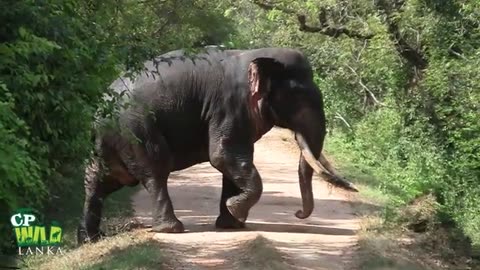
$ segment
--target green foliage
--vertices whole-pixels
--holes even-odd
[[[63,1],[53,0],[39,1],[24,0],[20,1],[3,1],[0,7],[0,17],[3,23],[0,29],[0,126],[0,200],[1,220],[6,221],[13,210],[20,207],[30,207],[47,211],[48,206],[61,205],[61,201],[76,196],[82,183],[84,164],[91,151],[91,130],[95,112],[100,110],[108,116],[115,107],[104,97],[113,95],[107,87],[125,68],[134,71],[140,69],[144,60],[170,50],[220,42],[233,32],[231,22],[225,18],[216,1],[165,1],[155,0],[139,1],[127,0],[87,1]],[[1,222],[2,245],[10,237],[9,224]]]
[[[391,207],[397,207],[423,194],[433,193],[440,203],[439,214],[444,221],[452,219],[476,244],[480,246],[480,135],[480,69],[480,5],[478,1],[386,0],[373,1],[365,0],[346,1],[340,0],[279,1],[243,0],[239,1],[133,0],[81,1],[68,0],[19,1],[7,0],[0,4],[0,17],[4,23],[0,28],[0,175],[0,219],[5,220],[12,209],[25,206],[42,208],[78,194],[78,183],[82,182],[83,166],[91,151],[91,130],[95,112],[111,117],[116,109],[112,103],[121,96],[109,92],[108,85],[124,70],[139,71],[144,60],[170,50],[223,43],[228,47],[249,48],[281,46],[301,49],[311,61],[315,74],[315,79],[324,94],[328,127],[334,142],[339,142],[354,162],[374,175],[373,184],[385,193],[392,194]],[[314,33],[299,31],[298,14],[305,15],[307,25],[320,30]],[[7,226],[0,227],[2,236],[8,237]],[[346,28],[350,34],[337,34]]]
[[[391,203],[398,205],[404,204],[425,193],[434,192],[441,189],[446,171],[441,162],[442,155],[429,139],[429,134],[415,133],[415,140],[409,136],[409,130],[402,127],[400,114],[393,109],[383,108],[370,113],[359,124],[355,125],[355,138],[336,135],[337,143],[341,142],[350,152],[349,154],[352,158],[352,162],[363,168],[368,168],[373,177],[377,179],[376,186],[384,192],[391,195]]]
[[[375,180],[372,184],[391,196],[391,207],[398,207],[423,194],[434,194],[440,203],[439,214],[445,223],[452,219],[472,240],[475,244],[480,246],[480,187],[480,135],[480,90],[480,57],[480,6],[477,1],[435,1],[425,0],[365,1],[319,0],[302,2],[301,1],[240,1],[249,11],[236,8],[240,18],[245,14],[256,23],[254,27],[241,32],[239,38],[246,47],[269,46],[287,46],[301,49],[311,61],[315,72],[315,79],[324,94],[328,127],[338,147],[338,141],[354,162],[364,170],[371,172]],[[307,25],[322,30],[314,33],[299,31],[298,14],[305,15]],[[327,32],[333,29],[348,29],[350,34],[333,35]]]
[[[150,240],[150,241],[134,245],[124,249],[117,249],[106,255],[100,262],[81,268],[83,270],[121,269],[129,270],[130,269],[165,269],[164,265],[165,257],[161,252],[163,248],[154,240]]]

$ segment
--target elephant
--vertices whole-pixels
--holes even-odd
[[[153,222],[152,231],[170,233],[184,232],[184,226],[175,215],[167,186],[167,181],[171,172],[181,170],[199,163],[208,162],[222,174],[222,192],[220,200],[220,213],[215,223],[217,228],[243,228],[250,210],[258,201],[262,193],[262,180],[253,162],[254,143],[274,126],[291,129],[301,150],[298,168],[299,183],[303,207],[295,213],[296,218],[304,219],[310,216],[314,207],[312,188],[313,171],[322,174],[327,181],[346,190],[357,191],[354,185],[339,176],[321,153],[326,132],[326,126],[322,94],[313,81],[313,71],[306,57],[298,50],[287,48],[265,48],[249,50],[221,50],[210,48],[205,52],[189,56],[180,50],[165,54],[145,63],[145,71],[133,80],[122,76],[112,84],[112,90],[119,92],[127,91],[122,100],[128,104],[119,111],[115,124],[95,129],[95,155],[88,164],[85,175],[85,199],[83,216],[77,231],[77,238],[80,243],[98,240],[102,235],[99,229],[103,202],[108,195],[124,186],[134,186],[141,183],[151,196],[153,207]]]

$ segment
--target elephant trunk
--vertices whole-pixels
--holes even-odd
[[[301,191],[303,209],[296,212],[295,216],[300,219],[304,219],[309,217],[313,211],[314,207],[314,200],[312,186],[313,168],[309,165],[308,160],[302,152],[300,156],[298,171],[300,191]],[[296,140],[300,147],[300,149],[310,148],[307,144],[303,135],[297,132],[295,135]],[[311,146],[315,149],[321,149],[322,144],[318,144]],[[320,141],[322,143],[322,137]]]
[[[295,214],[296,217],[300,219],[304,219],[310,216],[314,208],[314,201],[312,187],[312,181],[313,171],[321,175],[328,182],[343,189],[350,191],[358,192],[358,189],[353,184],[338,176],[333,168],[325,157],[321,152],[322,144],[307,143],[305,138],[298,132],[294,135],[301,150],[301,154],[299,164],[299,182],[301,193],[303,206],[303,210],[298,210]],[[313,155],[312,148],[318,150],[319,150],[317,155]],[[319,142],[323,142],[323,138],[319,138]]]
[[[299,183],[302,199],[303,210],[298,210],[295,214],[296,217],[300,219],[304,219],[310,216],[313,211],[314,207],[314,200],[312,188],[312,182],[313,170],[308,164],[303,155],[301,155],[299,163],[298,176],[299,174]]]

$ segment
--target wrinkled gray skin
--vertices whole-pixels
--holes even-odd
[[[282,48],[266,48],[246,51],[235,50],[219,51],[210,48],[207,53],[185,58],[182,51],[177,51],[161,56],[155,61],[146,63],[149,72],[144,73],[133,82],[124,78],[113,83],[115,91],[130,90],[127,100],[132,104],[120,113],[119,123],[121,128],[104,129],[96,135],[96,157],[88,167],[85,180],[86,194],[83,219],[78,231],[79,242],[98,239],[101,234],[99,230],[102,202],[107,195],[125,185],[132,186],[142,183],[149,193],[153,204],[153,230],[159,232],[184,232],[184,227],[175,215],[167,187],[167,180],[170,173],[206,161],[223,174],[223,184],[219,215],[215,225],[220,228],[243,228],[250,209],[260,198],[262,191],[262,180],[253,162],[254,143],[275,125],[290,129],[303,139],[317,160],[321,152],[326,130],[322,96],[313,81],[311,67],[300,51]],[[306,218],[311,214],[314,206],[311,181],[313,172],[304,157],[300,156],[298,173],[303,205],[303,209],[296,213],[297,218]]]

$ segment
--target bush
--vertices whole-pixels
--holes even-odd
[[[480,247],[480,140],[479,106],[480,102],[480,29],[479,25],[480,7],[477,1],[366,1],[279,1],[273,3],[266,1],[256,1],[257,5],[241,1],[245,5],[250,4],[252,9],[243,13],[259,23],[254,29],[242,32],[242,40],[250,38],[252,47],[265,44],[301,48],[311,61],[317,82],[325,97],[325,110],[329,129],[357,163],[373,173],[381,190],[391,195],[394,209],[423,194],[433,194],[440,204],[439,214],[444,222],[452,221]],[[236,7],[236,11],[241,12],[241,7]],[[305,18],[304,25],[299,18]]]
[[[438,215],[446,222],[453,220],[471,239],[474,244],[479,245],[480,204],[478,200],[480,193],[477,186],[468,183],[468,171],[460,176],[458,170],[453,169],[463,165],[464,158],[452,159],[445,148],[437,143],[437,137],[430,133],[424,131],[424,126],[418,124],[405,128],[399,113],[390,108],[382,108],[365,117],[355,126],[354,135],[347,136],[338,132],[330,141],[337,147],[345,148],[353,163],[364,169],[368,170],[376,181],[371,184],[380,190],[390,198],[388,208],[404,206],[421,195],[434,194],[440,203]]]
[[[109,115],[114,106],[103,97],[112,95],[107,86],[124,70],[137,71],[145,60],[166,51],[223,39],[232,32],[231,23],[219,12],[216,1],[197,1],[191,3],[172,1],[147,1],[111,0],[101,1],[47,0],[43,1],[11,0],[1,2],[0,17],[4,23],[0,28],[0,124],[0,219],[6,221],[11,212],[20,207],[34,208],[41,211],[52,205],[62,205],[59,201],[71,199],[73,194],[77,195],[82,184],[84,164],[91,151],[91,131],[95,113],[99,109]],[[10,226],[2,221],[0,229],[1,246],[8,246],[11,233],[6,231]],[[212,24],[220,25],[213,29]]]

